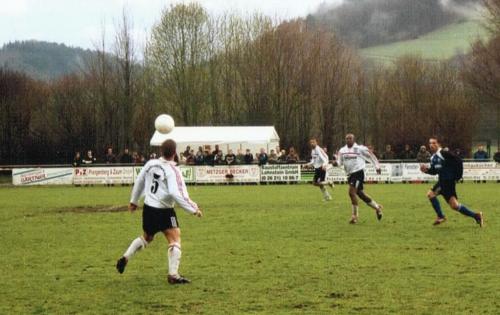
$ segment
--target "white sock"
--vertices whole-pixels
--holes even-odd
[[[368,204],[369,206],[376,210],[380,209],[379,208],[379,205],[373,200],[369,203]]]
[[[352,205],[352,214],[353,216],[358,217],[358,208],[360,208],[356,205]]]
[[[320,186],[320,190],[322,191],[324,198],[326,198],[330,197],[330,195],[324,186]]]
[[[182,255],[180,243],[174,243],[169,245],[168,252],[169,270],[168,274],[172,276],[179,276],[178,272],[181,256]]]
[[[129,247],[126,251],[123,256],[127,258],[127,260],[131,258],[135,253],[146,247],[148,243],[141,237],[141,236],[133,240]]]

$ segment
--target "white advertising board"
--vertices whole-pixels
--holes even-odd
[[[75,167],[74,170],[73,183],[76,185],[101,184],[132,184],[134,179],[134,167]]]
[[[256,183],[260,182],[260,170],[259,166],[253,165],[237,165],[235,166],[199,166],[195,167],[195,179],[197,183],[220,183],[243,182],[249,182]]]
[[[13,185],[71,185],[73,181],[73,168],[20,168],[18,169],[13,169],[12,174],[12,181]]]
[[[301,180],[300,165],[294,164],[272,164],[270,165],[265,165],[261,167],[260,174],[261,182],[297,182]]]

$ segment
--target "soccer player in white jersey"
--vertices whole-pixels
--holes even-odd
[[[181,247],[180,230],[173,204],[176,203],[189,213],[202,218],[202,213],[198,206],[190,199],[181,173],[174,160],[176,153],[176,143],[172,140],[167,140],[161,145],[162,158],[148,161],[139,174],[133,188],[129,206],[129,210],[133,211],[137,210],[139,198],[145,194],[144,206],[142,216],[143,235],[136,238],[118,261],[116,267],[119,273],[123,273],[126,265],[132,256],[152,242],[157,232],[163,232],[168,242],[168,283],[173,284],[189,283],[189,280],[181,276],[178,272],[181,256]]]
[[[311,150],[311,161],[305,165],[314,166],[315,173],[313,181],[313,185],[319,187],[323,195],[324,201],[329,201],[333,198],[331,196],[325,187],[325,185],[329,185],[333,189],[333,183],[325,181],[326,177],[326,172],[329,162],[328,156],[321,147],[317,144],[317,140],[313,137],[309,142]]]
[[[365,203],[376,211],[376,215],[379,222],[382,218],[382,209],[384,208],[365,193],[363,188],[364,180],[364,170],[366,166],[365,161],[368,161],[375,165],[378,175],[381,172],[379,163],[376,157],[371,153],[367,147],[355,143],[355,138],[353,134],[347,134],[345,138],[346,145],[339,150],[337,161],[333,163],[336,166],[343,166],[348,177],[349,189],[349,194],[352,205],[352,216],[350,222],[352,224],[357,224],[359,216],[357,195],[365,202]]]

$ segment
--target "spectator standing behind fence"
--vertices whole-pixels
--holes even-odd
[[[113,149],[110,147],[109,147],[106,154],[105,159],[106,164],[113,164],[117,162],[116,157],[113,153]]]
[[[200,147],[195,156],[194,160],[194,164],[197,165],[203,165],[204,163],[205,157],[204,159],[204,154]]]
[[[269,156],[269,161],[268,159],[269,164],[274,164],[278,163],[278,153],[277,155],[274,149],[271,149]]]
[[[194,150],[191,149],[188,156],[187,156],[186,160],[186,164],[190,165],[194,165],[195,163],[194,164],[195,155]]]
[[[76,152],[73,161],[72,165],[75,167],[79,167],[82,163],[82,160],[80,152]]]
[[[385,160],[393,160],[395,157],[394,153],[392,149],[391,145],[386,145],[386,148],[383,154],[382,155],[382,159]]]
[[[93,155],[93,153],[90,149],[89,151],[88,149],[87,154],[83,160],[82,158],[82,163],[85,164],[92,164],[96,163],[96,159]]]
[[[257,158],[258,158],[258,165],[260,166],[265,165],[267,164],[269,159],[268,155],[265,150],[264,148],[261,148]]]
[[[286,163],[287,161],[287,155],[285,150],[283,149],[280,154],[278,160],[279,163]]]
[[[293,164],[298,162],[299,160],[299,156],[295,151],[294,147],[290,147],[289,149],[289,153],[288,153],[286,162],[290,164]]]
[[[409,144],[405,144],[404,149],[401,153],[400,155],[400,159],[405,160],[413,160],[417,157],[416,156],[414,152],[411,148]]]
[[[422,163],[426,163],[430,162],[431,155],[430,152],[427,151],[426,146],[422,145],[420,148],[416,158],[417,162]]]
[[[239,164],[240,165],[245,163],[245,155],[243,153],[242,149],[238,149],[237,151],[236,160],[236,164]]]
[[[252,154],[250,149],[246,149],[246,153],[244,157],[245,164],[252,164],[254,159],[253,154]]]
[[[187,146],[185,150],[182,155],[183,155],[187,162],[187,160],[190,154],[191,150],[190,146]]]
[[[480,145],[479,144],[478,149],[474,154],[473,156],[474,160],[488,160],[489,158],[489,157],[487,153],[482,145]]]
[[[214,157],[218,155],[221,150],[219,149],[219,145],[215,145],[215,148],[213,152],[212,153]]]
[[[218,152],[214,157],[214,164],[217,165],[224,165],[225,163],[223,152],[220,150],[216,151]]]
[[[205,165],[214,166],[215,157],[214,156],[210,151],[206,150],[205,153]]]
[[[226,153],[225,159],[224,159],[226,164],[229,165],[235,165],[236,163],[236,156],[230,148],[227,155]]]
[[[129,152],[129,149],[127,148],[125,148],[120,158],[120,163],[125,164],[131,164],[132,162],[132,157]]]
[[[500,147],[497,152],[494,154],[493,158],[495,162],[500,163]]]

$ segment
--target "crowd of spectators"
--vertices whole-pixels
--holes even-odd
[[[72,162],[72,165],[75,167],[88,165],[93,164],[114,164],[118,163],[123,164],[127,164],[144,165],[147,160],[144,155],[134,151],[135,152],[130,153],[129,149],[125,148],[121,154],[117,155],[113,152],[113,147],[108,147],[102,159],[97,158],[92,150],[87,150],[83,156],[82,156],[81,152],[76,152]],[[152,153],[148,159],[156,158],[156,153]]]
[[[215,145],[214,150],[211,150],[210,146],[200,146],[196,151],[188,145],[184,151],[180,153],[176,160],[179,164],[192,165],[243,165],[256,164],[260,165],[271,164],[292,164],[310,159],[308,156],[301,160],[293,145],[286,150],[279,147],[272,149],[268,152],[263,148],[254,154],[250,149],[238,149],[235,153],[231,148],[225,153],[220,149],[219,145]],[[73,160],[73,166],[77,166],[93,164],[114,164],[118,163],[123,164],[127,164],[144,165],[147,160],[158,158],[156,153],[151,153],[148,158],[141,154],[135,151],[131,153],[127,147],[118,156],[113,152],[113,148],[109,147],[106,151],[103,159],[98,160],[95,156],[92,150],[88,150],[82,156],[81,152],[76,152]],[[379,154],[372,145],[367,146],[374,155],[381,160],[401,160],[425,163],[430,161],[431,154],[427,149],[425,145],[420,146],[418,150],[414,150],[410,145],[406,144],[403,149],[396,153],[391,145],[386,145],[383,153]],[[490,158],[483,145],[479,145],[477,149],[472,155],[473,159],[479,161],[488,161]],[[466,158],[461,149],[455,149],[453,153],[462,158]],[[328,155],[331,160],[335,160],[337,155],[329,153],[325,146],[324,150]],[[494,154],[493,159],[500,164],[500,151]]]
[[[203,147],[199,146],[196,152],[189,146],[179,155],[179,164],[196,165],[208,165],[212,166],[217,165],[243,165],[256,164],[260,165],[271,164],[289,164],[298,163],[300,159],[294,147],[290,147],[287,151],[278,147],[267,152],[266,148],[261,148],[258,152],[254,153],[249,149],[237,149],[235,153],[232,149],[228,149],[227,153],[223,152],[218,145],[215,145],[214,150],[212,150],[207,146]]]

